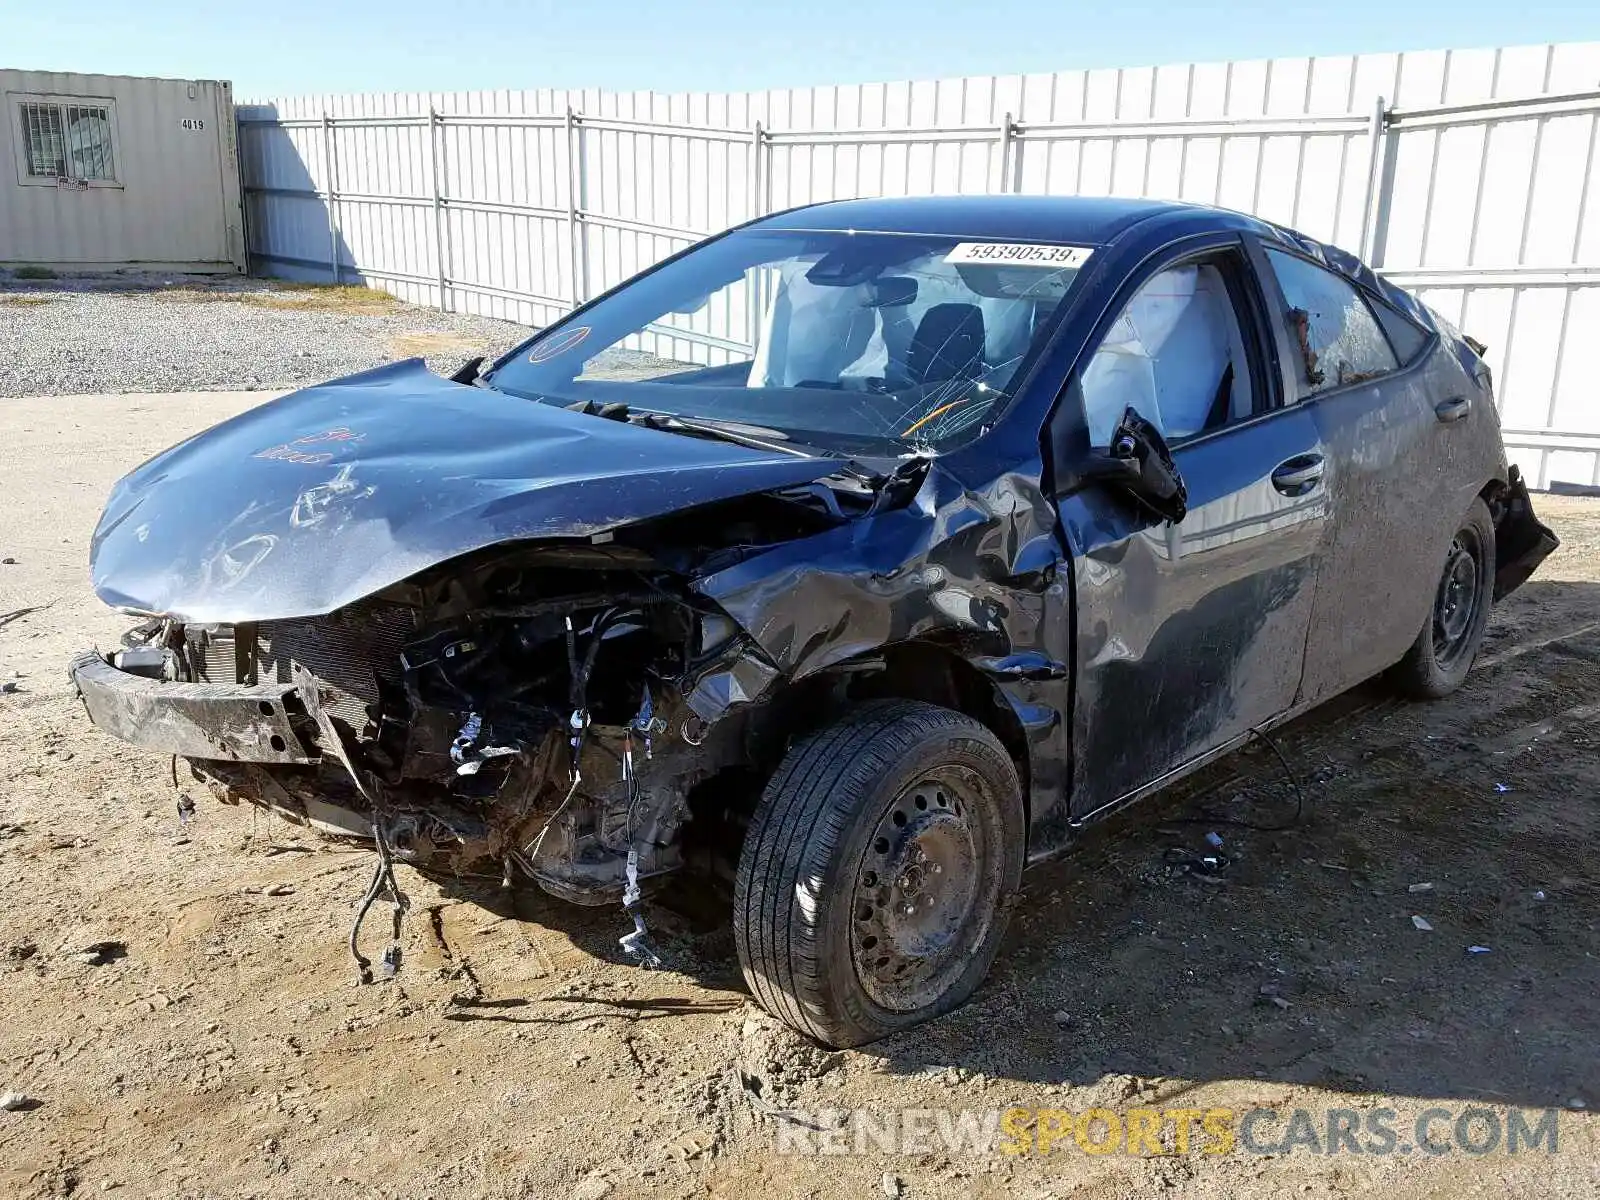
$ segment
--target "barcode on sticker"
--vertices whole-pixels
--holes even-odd
[[[1046,268],[1079,268],[1087,262],[1092,252],[1089,248],[1063,245],[1019,243],[978,242],[957,244],[946,256],[945,262],[955,264],[985,264],[1027,266]]]

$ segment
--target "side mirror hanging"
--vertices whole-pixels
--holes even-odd
[[[1112,434],[1109,452],[1095,452],[1084,476],[1118,485],[1139,505],[1160,519],[1176,524],[1187,515],[1187,494],[1185,485],[1161,433],[1130,405]]]

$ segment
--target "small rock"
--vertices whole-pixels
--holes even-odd
[[[20,690],[18,684],[12,680],[8,680],[0,683],[0,693],[9,694],[16,693]]]
[[[74,955],[76,960],[87,965],[96,966],[103,965],[126,955],[126,945],[119,941],[101,941],[87,945]]]
[[[1581,1110],[1586,1109],[1587,1105],[1583,1097],[1579,1096],[1574,1096],[1569,1099],[1567,1103],[1569,1108],[1576,1110]]]
[[[280,883],[271,885],[262,890],[265,896],[273,897],[291,895],[295,892],[292,885]]]
[[[1064,1010],[1058,1010],[1053,1015],[1053,1021],[1059,1026],[1065,1027],[1071,1024],[1072,1018],[1070,1013]]]
[[[1533,892],[1533,899],[1537,901],[1542,901],[1546,900],[1546,893],[1542,890],[1537,890]]]
[[[1429,932],[1433,930],[1432,925],[1423,917],[1419,915],[1412,915],[1411,920],[1415,928],[1420,931]]]
[[[7,565],[16,565],[18,560],[14,557],[7,556],[0,560],[0,564]]]
[[[903,1183],[897,1175],[885,1172],[881,1178],[881,1188],[884,1195],[892,1200],[898,1200],[903,1191]]]
[[[1415,894],[1423,893],[1432,891],[1434,887],[1433,882],[1422,882],[1409,885],[1407,889],[1408,893]]]
[[[597,1174],[591,1174],[579,1182],[573,1189],[571,1194],[574,1200],[601,1200],[611,1192],[613,1187],[612,1182]]]
[[[31,1106],[32,1100],[23,1093],[12,1091],[0,1092],[0,1111],[12,1112],[26,1109]]]
[[[1286,1010],[1292,1007],[1291,1002],[1282,996],[1274,995],[1269,997],[1270,1002],[1281,1009]]]

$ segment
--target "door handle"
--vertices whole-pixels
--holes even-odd
[[[1457,421],[1467,416],[1471,409],[1471,397],[1459,396],[1442,401],[1435,406],[1435,412],[1439,421],[1447,423]]]
[[[1305,495],[1323,478],[1325,468],[1324,457],[1319,454],[1309,453],[1290,458],[1278,466],[1271,474],[1273,486],[1282,494],[1293,497]]]

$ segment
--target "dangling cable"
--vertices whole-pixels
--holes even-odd
[[[1262,824],[1234,817],[1211,813],[1204,808],[1197,809],[1197,815],[1171,818],[1160,824],[1205,824],[1229,826],[1260,832],[1283,832],[1298,826],[1303,819],[1306,807],[1306,798],[1299,781],[1288,760],[1277,744],[1263,729],[1254,727],[1249,730],[1251,736],[1265,744],[1277,760],[1295,795],[1294,813],[1286,820],[1276,824]],[[1219,785],[1197,797],[1191,803],[1205,799],[1219,791],[1223,785]]]

